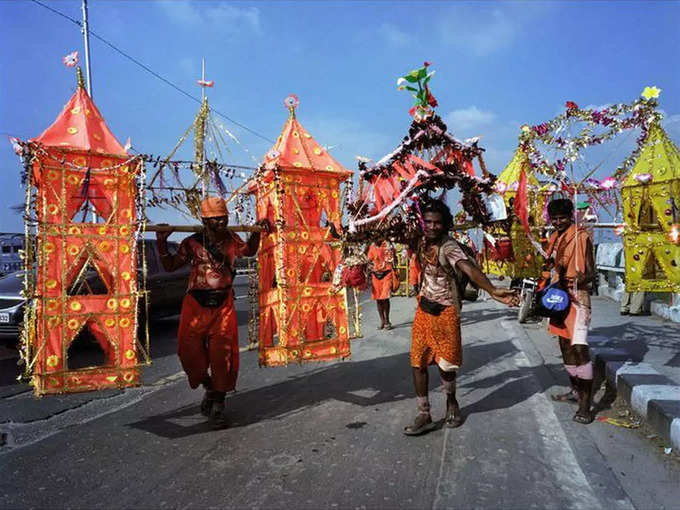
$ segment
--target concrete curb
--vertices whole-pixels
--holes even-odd
[[[636,413],[644,419],[652,429],[674,449],[680,452],[680,386],[666,376],[660,373],[647,363],[630,361],[624,350],[593,346],[590,350],[597,374],[605,378],[610,387],[615,389],[618,396],[624,399]]]

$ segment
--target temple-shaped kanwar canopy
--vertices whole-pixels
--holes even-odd
[[[298,102],[296,96],[289,96],[284,103],[291,112],[275,145],[267,154],[248,189],[257,196],[257,219],[266,218],[276,226],[275,232],[263,239],[259,254],[260,308],[260,364],[269,366],[286,364],[291,361],[317,361],[349,356],[350,352],[346,291],[333,292],[331,278],[341,256],[339,244],[331,236],[330,222],[340,229],[341,209],[340,184],[350,178],[352,174],[333,158],[304,128],[296,118],[295,111]]]
[[[536,254],[521,223],[515,218],[489,228],[488,232],[495,240],[495,245],[487,240],[482,251],[483,270],[488,273],[516,278],[540,277],[543,259]],[[526,171],[526,190],[528,222],[534,227],[540,223],[546,195],[539,190],[539,182],[530,168],[528,156],[522,147],[518,147],[511,160],[497,178],[495,191],[502,196],[508,211],[512,210],[519,191],[522,171]]]
[[[680,292],[680,247],[678,239],[678,232],[680,221],[680,206],[677,202],[680,195],[680,153],[658,122],[654,122],[649,128],[647,136],[636,162],[622,184],[621,193],[623,202],[624,218],[627,227],[624,234],[624,242],[627,291]]]
[[[137,270],[138,190],[136,180],[143,167],[140,157],[129,158],[124,149],[106,125],[99,111],[87,94],[80,79],[78,88],[54,123],[29,145],[33,158],[27,196],[27,216],[37,218],[35,228],[27,226],[25,295],[31,298],[24,323],[23,341],[27,370],[31,371],[35,391],[38,395],[140,385],[139,360],[148,360],[148,343],[144,346],[137,342],[138,298],[144,292],[138,288]],[[69,349],[72,343],[87,331],[96,339],[105,355],[102,365],[73,369],[69,367]],[[88,223],[87,202],[98,215],[97,222]],[[97,275],[102,288],[92,287],[88,278]]]

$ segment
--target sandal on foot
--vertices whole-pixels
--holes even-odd
[[[201,414],[205,416],[210,416],[212,407],[214,402],[214,396],[212,391],[207,390],[201,402],[200,409]]]
[[[561,402],[578,403],[578,396],[572,391],[562,394],[552,394],[550,398],[555,402]]]
[[[393,325],[392,327],[391,323],[387,322],[384,327],[384,329],[388,330],[392,330],[393,329]]]
[[[589,424],[593,422],[594,418],[592,413],[584,414],[577,412],[572,418],[574,422],[582,424]]]
[[[433,422],[429,413],[419,413],[416,417],[413,424],[405,427],[403,433],[409,436],[414,436],[421,435],[435,429],[438,426]]]
[[[224,402],[220,402],[214,401],[210,413],[209,420],[212,427],[215,430],[226,428],[228,424],[225,414],[225,406]]]
[[[459,427],[463,424],[464,420],[462,415],[460,411],[456,414],[448,414],[445,418],[444,422],[447,428],[455,428]]]
[[[378,327],[377,325],[377,329],[380,330],[385,328],[385,327],[384,323],[381,323]]]

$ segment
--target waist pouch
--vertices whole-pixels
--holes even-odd
[[[382,271],[377,271],[373,272],[373,275],[379,280],[381,280],[384,279],[390,272],[391,274],[391,270],[386,270]]]
[[[536,311],[537,315],[550,318],[560,322],[564,320],[568,314],[570,305],[570,300],[568,292],[563,289],[557,282],[549,285],[539,292],[537,302],[538,305]]]
[[[192,289],[187,292],[202,306],[208,308],[219,308],[227,298],[232,289],[231,287],[224,289]]]
[[[419,299],[419,306],[422,311],[428,314],[435,316],[438,316],[448,307],[435,301],[429,299],[421,295]]]

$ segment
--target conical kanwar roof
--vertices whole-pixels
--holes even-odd
[[[273,169],[277,167],[284,169],[322,171],[336,174],[343,179],[353,174],[331,156],[325,148],[316,142],[312,135],[305,130],[292,112],[274,146],[266,155],[262,166],[266,169]]]
[[[53,124],[49,127],[39,136],[32,140],[46,146],[54,146],[105,154],[127,156],[126,151],[109,129],[97,107],[82,86],[78,86],[76,91],[64,107],[62,111]]]
[[[525,151],[520,147],[518,147],[511,160],[501,173],[497,176],[497,183],[503,183],[511,192],[516,190],[511,189],[513,184],[518,183],[520,178],[522,167],[528,172],[527,179],[528,186],[538,186],[538,181],[535,176],[530,170],[530,166],[528,157]]]
[[[635,186],[645,182],[657,183],[676,179],[680,179],[680,154],[677,148],[660,125],[655,122],[650,128],[642,149],[633,167],[623,182],[623,186]],[[636,178],[636,176],[646,177],[646,173],[652,176],[650,180]]]

